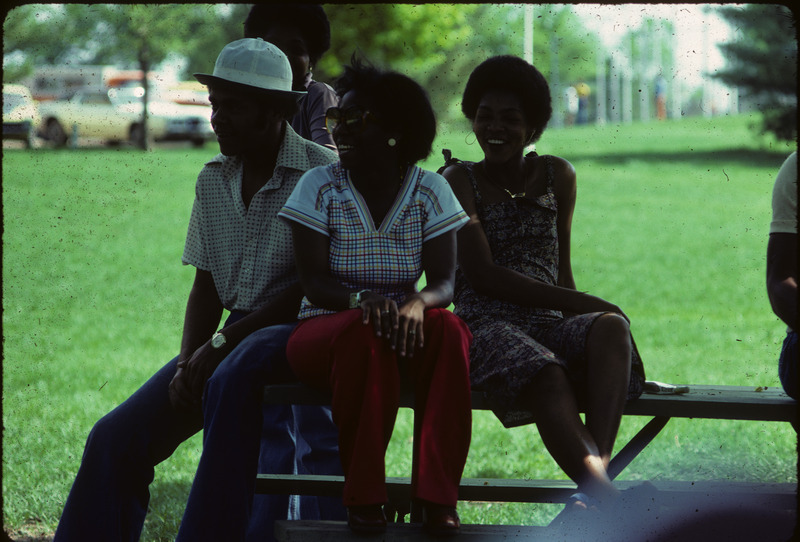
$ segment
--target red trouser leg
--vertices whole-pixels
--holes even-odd
[[[425,312],[424,329],[425,344],[422,351],[412,360],[411,371],[415,394],[415,416],[422,416],[418,447],[418,456],[412,476],[412,492],[414,497],[442,505],[455,506],[457,502],[458,488],[466,461],[471,437],[471,404],[468,358],[471,335],[466,325],[449,311],[442,309],[432,309]]]
[[[340,456],[345,477],[343,497],[345,506],[380,504],[387,501],[385,482],[385,452],[393,430],[399,403],[400,376],[395,357],[386,340],[374,337],[372,326],[362,324],[361,310],[349,310],[334,314],[315,317],[302,321],[292,334],[287,347],[287,355],[292,369],[301,381],[332,392],[332,416],[339,430]]]
[[[372,326],[362,324],[360,309],[302,320],[291,336],[286,350],[290,365],[300,380],[312,386],[332,391],[332,415],[339,429],[340,456],[345,477],[344,502],[348,506],[386,503],[385,474],[385,451],[392,433],[399,402],[400,376],[395,354],[389,347],[386,339],[374,337]],[[418,460],[412,475],[413,497],[440,504],[455,506],[461,476],[467,457],[471,433],[471,408],[468,361],[468,353],[471,336],[465,324],[450,312],[442,309],[426,310],[424,325],[425,347],[410,362],[411,377],[414,384],[416,416],[421,416]]]

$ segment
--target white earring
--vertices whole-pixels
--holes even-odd
[[[389,138],[387,142],[388,146],[392,147],[396,146],[397,142],[395,138]]]

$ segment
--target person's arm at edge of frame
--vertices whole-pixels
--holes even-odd
[[[788,326],[793,330],[797,331],[797,234],[787,233],[770,233],[767,248],[766,281],[768,296],[773,312]]]
[[[575,290],[569,255],[569,233],[576,192],[575,170],[568,161],[556,158],[556,184],[554,188],[558,199],[559,219],[557,226],[559,230],[559,243],[563,242],[560,236],[565,235],[566,246],[560,248],[558,286],[549,285],[508,268],[496,264],[493,260],[490,247],[479,219],[472,186],[465,172],[458,166],[451,166],[444,171],[444,175],[471,220],[458,232],[458,259],[460,268],[473,288],[477,293],[503,301],[520,305],[562,311],[569,314],[610,311],[624,315],[620,308],[598,297]]]

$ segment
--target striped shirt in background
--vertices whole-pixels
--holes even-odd
[[[445,179],[439,175],[414,166],[409,168],[400,188],[397,199],[379,227],[374,224],[366,203],[350,181],[347,171],[338,163],[316,168],[305,174],[279,214],[281,218],[299,223],[330,237],[330,250],[329,261],[331,273],[340,283],[353,290],[367,289],[400,303],[410,294],[416,291],[416,284],[422,273],[421,258],[423,243],[451,230],[460,228],[469,220]],[[304,298],[299,315],[300,319],[337,312],[317,307]]]

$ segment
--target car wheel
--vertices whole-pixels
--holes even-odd
[[[46,138],[58,147],[62,147],[66,145],[68,138],[66,133],[60,123],[55,119],[50,119],[46,126]]]
[[[192,146],[196,148],[200,148],[204,146],[205,144],[205,140],[203,139],[193,139],[191,142]]]

